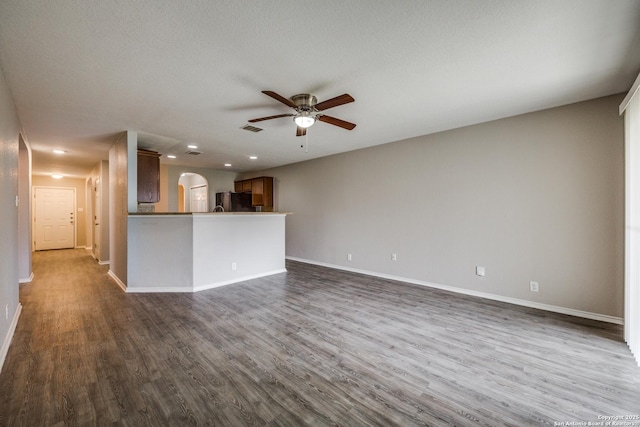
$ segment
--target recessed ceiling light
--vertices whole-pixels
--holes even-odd
[[[59,179],[63,178],[63,175],[61,174],[51,174],[51,177],[55,179]]]
[[[65,154],[65,151],[60,149],[55,149],[52,151],[56,154]]]
[[[229,163],[225,163],[224,166],[226,167],[230,167],[233,165]]]
[[[197,149],[198,147],[197,145],[191,144],[186,146],[189,148],[192,149]]]
[[[259,158],[256,156],[250,156],[249,159],[252,160],[256,160]]]
[[[175,159],[177,157],[174,155],[167,155],[167,157],[171,159]]]

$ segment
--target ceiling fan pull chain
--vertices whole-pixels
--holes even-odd
[[[308,133],[306,133],[304,134],[305,140],[304,144],[301,144],[300,148],[305,148],[305,153],[307,153],[309,152],[308,147]]]

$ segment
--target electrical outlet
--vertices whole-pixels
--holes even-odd
[[[397,255],[396,253],[392,253],[391,258],[392,261],[397,261]]]
[[[485,268],[481,266],[476,266],[476,275],[481,277],[485,276]]]
[[[347,259],[348,261],[352,261],[352,254],[350,253],[347,254]]]
[[[535,281],[530,281],[530,291],[533,292],[538,292],[539,290],[539,283]]]
[[[231,264],[231,268],[233,271],[237,270],[237,264],[236,262],[232,262]]]

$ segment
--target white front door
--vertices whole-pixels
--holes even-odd
[[[35,236],[35,250],[59,249],[75,247],[75,189],[71,188],[60,188],[36,187],[34,192],[35,202],[34,222]]]

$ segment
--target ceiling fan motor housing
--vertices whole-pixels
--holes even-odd
[[[308,94],[297,94],[290,98],[292,102],[296,105],[296,110],[300,112],[305,111],[309,112],[314,110],[313,106],[317,103],[317,99],[315,96]]]

